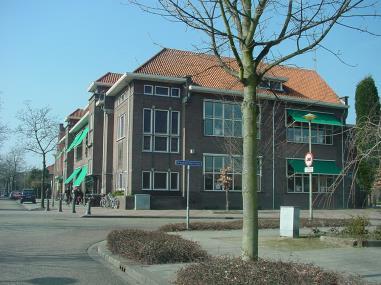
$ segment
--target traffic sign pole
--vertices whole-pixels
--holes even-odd
[[[190,160],[175,160],[175,165],[182,166],[184,167],[187,166],[187,188],[186,190],[187,194],[186,201],[186,229],[189,230],[189,206],[190,186],[190,167],[202,167],[202,161]]]
[[[190,165],[187,165],[187,198],[186,215],[186,229],[189,230],[189,197],[190,193],[189,189],[189,185],[190,179],[189,181],[190,173]]]
[[[313,206],[312,201],[313,203],[312,190],[312,174],[310,171],[309,176],[309,219],[312,220],[313,218]],[[309,121],[309,153],[312,153],[311,148],[311,121]],[[312,166],[312,161],[310,166]]]

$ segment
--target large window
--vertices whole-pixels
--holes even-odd
[[[118,169],[123,169],[123,159],[124,145],[123,141],[122,141],[117,144],[117,163]]]
[[[179,173],[177,172],[155,171],[156,170],[152,171],[143,171],[142,174],[142,189],[145,190],[171,191],[178,191],[179,189]]]
[[[299,122],[295,122],[289,114],[287,117],[287,141],[289,142],[304,143],[308,143],[309,137],[309,127],[308,123]],[[318,144],[333,145],[333,125],[311,124],[311,144]]]
[[[83,149],[83,145],[81,142],[75,149],[76,157],[76,161],[78,161],[82,160]]]
[[[241,106],[239,103],[224,101],[214,101],[204,100],[204,135],[209,136],[239,137],[242,137],[242,117]],[[260,136],[260,108],[258,108],[257,125],[257,138],[261,137]]]
[[[180,117],[180,113],[177,111],[160,110],[150,109],[143,109],[143,151],[167,152],[179,153]]]
[[[125,114],[122,114],[120,117],[119,115],[118,122],[117,139],[121,139],[121,138],[125,137],[125,116],[126,118]]]
[[[215,191],[219,191],[223,190],[219,180],[221,172],[221,169],[228,168],[231,170],[228,174],[231,178],[232,184],[229,190],[242,191],[242,156],[234,156],[215,154],[204,154],[204,165],[203,169],[204,179],[204,190]],[[261,191],[262,164],[262,159],[258,157],[257,172],[257,183],[258,191]]]
[[[119,190],[125,190],[126,188],[126,173],[124,172],[118,172],[117,175],[117,183],[116,188]]]

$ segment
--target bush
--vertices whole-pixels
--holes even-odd
[[[288,284],[292,285],[297,284],[344,284],[348,285],[355,284],[367,284],[359,278],[353,277],[345,277],[335,272],[325,271],[318,267],[306,264],[299,264],[291,262],[269,261],[260,259],[256,262],[252,261],[245,262],[238,258],[220,257],[214,258],[206,262],[191,265],[179,270],[175,284],[180,285],[210,285],[214,284],[223,285],[239,285],[258,284],[262,285],[271,284]]]
[[[112,192],[112,196],[115,197],[120,196],[124,196],[124,191],[122,190],[120,191],[116,191]]]
[[[117,254],[130,259],[146,264],[180,263],[185,262],[189,262],[202,261],[208,258],[207,252],[201,249],[201,248],[196,242],[185,240],[180,237],[175,235],[171,235],[161,232],[146,231],[140,230],[114,230],[108,234],[107,239],[108,247],[113,254]]]
[[[369,224],[369,219],[365,217],[361,216],[357,216],[351,218],[347,226],[343,229],[342,234],[345,235],[356,237],[362,237],[368,234],[368,232],[366,228]]]
[[[190,223],[190,230],[235,230],[242,229],[242,220],[233,220],[235,221],[223,222],[194,222]],[[307,219],[302,218],[300,222],[301,227],[338,227],[342,226],[347,225],[349,220],[343,219],[315,219],[311,221]],[[258,222],[259,229],[274,229],[279,228],[279,219],[259,219]],[[186,223],[177,223],[175,224],[168,224],[160,227],[158,231],[169,232],[173,232],[182,231],[186,230]]]

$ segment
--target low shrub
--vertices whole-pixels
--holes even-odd
[[[235,221],[223,222],[194,222],[190,223],[190,229],[193,230],[235,230],[242,229],[242,220],[233,220]],[[339,227],[344,226],[348,224],[348,219],[315,219],[311,221],[307,219],[302,218],[300,222],[301,227]],[[259,229],[272,229],[279,228],[279,219],[259,219],[258,222]],[[169,232],[175,232],[182,231],[186,230],[186,223],[176,223],[174,224],[168,224],[160,227],[158,231]]]
[[[261,259],[256,262],[252,261],[245,262],[238,258],[219,257],[197,264],[193,264],[184,268],[179,270],[175,284],[180,285],[211,285],[215,284],[222,285],[239,285],[258,284],[262,285],[273,284],[285,285],[304,284],[336,284],[338,285],[367,284],[359,278],[350,276],[346,277],[334,272],[327,271],[315,266],[307,264],[300,264],[291,262],[271,261]]]
[[[341,233],[345,235],[356,237],[360,237],[364,236],[368,234],[368,230],[366,228],[369,224],[369,219],[363,216],[355,216],[357,217],[352,217],[347,225],[343,230]]]
[[[208,257],[207,252],[203,250],[196,242],[185,240],[178,236],[155,231],[131,230],[115,230],[109,233],[107,237],[108,248],[112,253],[146,264],[180,263],[185,262],[193,262],[206,260]]]
[[[115,197],[120,196],[124,196],[124,194],[125,194],[123,190],[119,191],[116,191],[112,192],[112,196]]]

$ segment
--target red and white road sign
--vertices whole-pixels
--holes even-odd
[[[314,158],[312,153],[311,152],[307,152],[305,156],[305,164],[307,167],[311,167],[313,164],[313,160]]]

